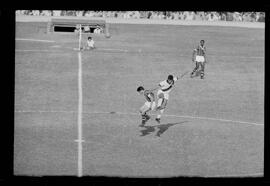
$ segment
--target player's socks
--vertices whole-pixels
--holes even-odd
[[[164,110],[165,109],[161,109],[160,112],[161,113],[157,115],[156,120],[159,124],[160,122],[161,114],[163,114]]]
[[[142,123],[140,124],[144,125],[146,122],[146,118],[145,114],[142,114]]]
[[[145,124],[150,118],[150,116],[146,114],[142,114],[142,124]]]
[[[195,68],[190,75],[191,79],[196,71]]]
[[[146,120],[145,118],[146,121],[150,119],[150,116],[146,114],[145,117],[146,115]]]
[[[146,115],[144,114],[142,114],[142,120],[146,120]]]
[[[204,80],[204,72],[201,72],[201,76],[200,74],[202,80],[203,78]]]

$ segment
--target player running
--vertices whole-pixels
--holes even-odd
[[[190,76],[192,78],[194,74],[199,68],[201,65],[201,69],[200,74],[201,79],[204,79],[204,71],[206,60],[206,52],[205,41],[203,40],[201,40],[200,43],[197,48],[195,48],[193,52],[192,61],[195,62],[195,66],[196,65]]]
[[[155,110],[156,103],[155,102],[155,97],[153,91],[157,89],[149,90],[145,90],[144,87],[140,86],[137,89],[137,91],[139,94],[144,96],[146,100],[145,104],[140,108],[140,112],[142,117],[142,122],[140,126],[144,126],[146,122],[151,118],[149,117],[151,116],[147,115],[147,112],[151,110]]]
[[[169,92],[172,90],[172,86],[173,88],[175,82],[180,78],[176,77],[172,76],[174,75],[169,75],[167,79],[159,83],[159,89],[157,93],[158,101],[156,110],[160,112],[157,116],[155,120],[159,123],[160,123],[161,113],[162,115],[169,99]]]

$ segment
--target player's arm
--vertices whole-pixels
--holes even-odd
[[[204,51],[203,54],[205,61],[205,63],[209,63],[208,62],[206,59],[206,47],[204,47]]]
[[[152,98],[151,100],[151,104],[152,106],[153,102],[155,102],[155,98],[154,93],[150,92],[152,93],[150,94]]]
[[[193,50],[192,57],[192,61],[194,62],[195,61],[196,53],[197,49],[196,48]]]
[[[153,94],[152,90],[145,90],[145,93],[150,95],[151,97],[151,104],[155,101],[154,92]]]

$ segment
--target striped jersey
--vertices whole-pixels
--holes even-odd
[[[177,77],[174,77],[172,82],[170,83],[169,84],[168,80],[165,80],[159,83],[159,87],[160,86],[162,91],[165,92],[169,92],[173,86],[175,81],[179,80],[178,79]]]
[[[155,97],[154,99],[154,93],[148,90],[145,90],[143,95],[144,95],[147,101],[149,102],[154,101]]]
[[[196,55],[200,56],[204,56],[206,51],[206,47],[204,46],[198,45],[198,47],[193,50],[196,51]]]

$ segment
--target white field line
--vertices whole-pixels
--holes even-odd
[[[234,58],[253,59],[263,59],[266,57],[262,56],[242,56],[224,55],[208,55],[207,59],[208,58],[214,59],[217,58],[223,58],[227,57]],[[124,52],[126,53],[131,52],[136,52],[140,53],[144,51],[140,50],[131,50],[116,48],[97,48],[94,50],[101,51],[107,51]],[[17,49],[14,51],[19,52],[54,52],[54,50],[47,50],[39,49],[41,50],[35,49],[29,49],[27,50]],[[53,48],[64,48],[74,50],[75,48],[70,47],[54,46],[50,46]],[[189,55],[179,55],[178,53],[178,56],[183,57],[189,57]],[[155,53],[159,53],[157,52],[150,52],[151,54]],[[83,52],[87,52],[89,51],[85,51]],[[94,51],[90,51],[88,52],[92,52]],[[177,53],[176,51],[175,53]]]
[[[164,117],[172,117],[187,118],[201,120],[208,120],[224,122],[235,123],[245,124],[259,126],[264,126],[264,124],[251,122],[241,121],[224,119],[207,117],[193,116],[181,115],[163,114]],[[28,110],[15,110],[15,112],[20,113],[78,113],[75,111],[58,111],[54,110],[48,111],[38,111],[32,110],[34,111]],[[82,114],[109,114],[126,115],[135,115],[139,116],[140,115],[139,113],[125,112],[113,112],[115,113],[107,112],[82,112]],[[150,115],[154,116],[157,114],[151,114]]]
[[[82,94],[82,65],[81,52],[78,52],[78,139],[75,141],[78,142],[78,177],[80,177],[83,175],[82,158],[82,141],[83,143],[82,136],[82,111],[83,113],[82,107],[82,103],[83,99]]]
[[[129,50],[123,49],[109,48],[99,48],[101,49],[97,48],[97,50],[110,51],[116,51],[125,52],[129,52]]]
[[[129,52],[129,50],[116,48],[96,48],[96,49],[89,51],[87,50],[83,52],[87,52],[102,51],[114,51],[125,52]],[[69,47],[60,46],[62,47],[60,48],[70,49],[75,50],[75,48]]]
[[[24,50],[20,49],[16,49],[15,52],[54,52],[54,50],[40,50],[36,49],[38,50],[32,49],[28,49]]]
[[[28,38],[30,39],[26,38],[16,38],[16,40],[21,41],[28,41],[41,42],[53,43],[56,41],[50,40],[42,40],[36,39],[32,39]]]

